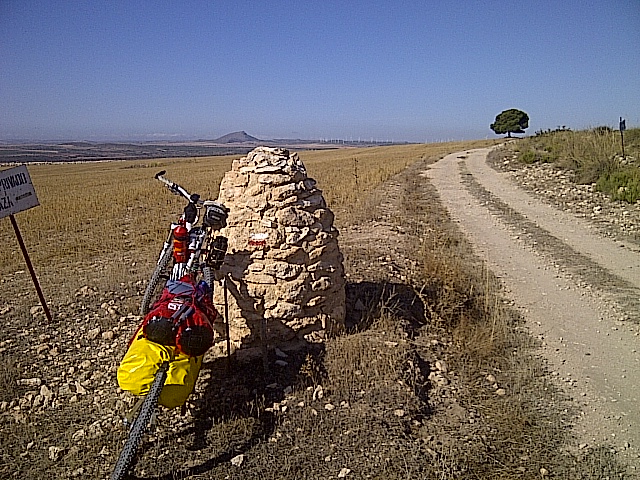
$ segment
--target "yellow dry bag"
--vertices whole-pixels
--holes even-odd
[[[159,404],[169,408],[173,408],[183,405],[194,388],[202,364],[203,356],[192,357],[178,352],[175,347],[157,344],[146,339],[140,329],[136,334],[120,364],[117,374],[118,385],[124,390],[138,396],[147,394],[154,379],[155,374],[162,363],[166,361],[170,362],[166,381],[159,399]]]

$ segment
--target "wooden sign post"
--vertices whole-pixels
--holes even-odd
[[[625,155],[624,142],[624,132],[626,129],[626,124],[625,120],[621,116],[620,118],[619,125],[619,129],[621,134],[622,152],[622,156],[624,161],[626,159]]]
[[[39,205],[35,190],[31,181],[26,165],[21,166],[2,171],[0,173],[0,218],[9,217],[17,238],[20,247],[30,273],[40,301],[48,321],[52,323],[52,317],[37,278],[15,218],[14,214],[34,207]]]

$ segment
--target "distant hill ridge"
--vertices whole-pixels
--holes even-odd
[[[220,143],[224,144],[233,143],[258,142],[261,140],[248,134],[244,131],[239,131],[237,132],[229,133],[214,140],[215,143]]]

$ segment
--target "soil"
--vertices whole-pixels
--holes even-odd
[[[229,368],[225,358],[208,357],[184,416],[163,409],[156,426],[144,440],[133,478],[274,478],[637,478],[640,440],[638,411],[640,382],[636,304],[640,267],[636,247],[595,233],[596,229],[516,187],[510,177],[486,166],[488,149],[454,153],[439,161],[424,158],[385,183],[351,213],[349,222],[338,223],[347,279],[348,333],[305,352],[270,352],[271,369],[264,374],[262,361],[232,362]],[[121,419],[134,400],[115,383],[116,368],[139,321],[137,312],[148,271],[141,266],[153,264],[155,251],[148,258],[104,258],[82,270],[71,264],[51,306],[57,323],[47,326],[41,312],[29,308],[37,303],[24,272],[16,272],[2,280],[7,295],[1,307],[6,339],[0,342],[1,360],[13,362],[17,376],[7,381],[37,380],[36,384],[20,385],[15,398],[0,396],[0,478],[105,478],[110,472],[126,434]],[[446,285],[435,288],[424,276],[437,278],[426,258],[433,251],[456,257],[462,272],[474,272],[482,288],[501,288],[499,304],[506,306],[520,339],[494,349],[478,327],[477,345],[465,341],[443,320],[449,309],[472,320],[478,309],[473,296]],[[127,283],[107,284],[103,272],[120,260]],[[385,315],[400,322],[394,325],[376,320]],[[337,222],[346,215],[335,211]]]

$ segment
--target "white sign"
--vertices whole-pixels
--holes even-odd
[[[30,178],[26,165],[17,167],[6,170],[0,172],[0,219],[39,205],[35,190]]]

